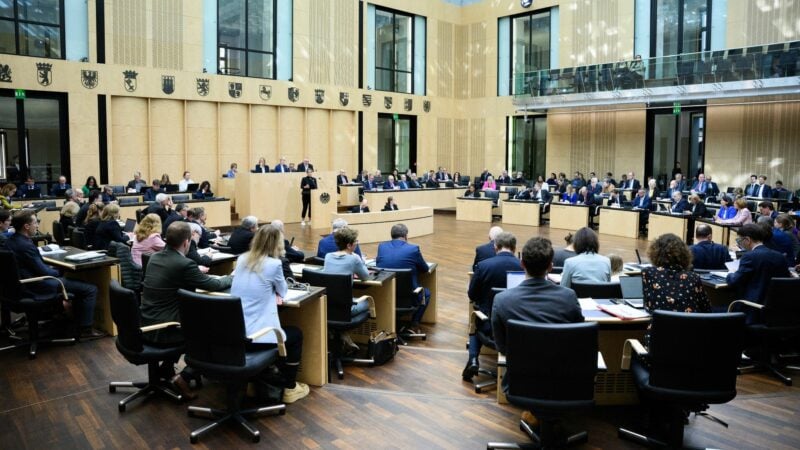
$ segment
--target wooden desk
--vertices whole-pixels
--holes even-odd
[[[550,207],[550,227],[570,230],[574,231],[587,226],[589,222],[589,206],[558,203],[553,202]]]
[[[636,210],[624,208],[604,207],[600,207],[600,214],[602,218],[599,225],[599,233],[636,239],[639,233],[639,228],[640,210]]]
[[[663,234],[671,233],[680,237],[684,242],[687,238],[687,232],[689,228],[689,222],[692,218],[691,215],[663,213],[664,212],[651,212],[649,216],[648,231],[648,241],[653,241]]]
[[[598,372],[596,376],[594,399],[597,405],[630,405],[639,403],[638,395],[632,373],[628,371],[622,371],[621,364],[624,342],[628,339],[638,339],[642,342],[650,319],[621,320],[602,311],[590,310],[582,310],[585,320],[597,322],[599,327],[598,338],[598,348],[606,363],[608,369],[604,372]],[[505,366],[498,368],[498,376],[497,403],[508,403],[500,387],[502,378],[505,372]]]
[[[119,259],[106,256],[101,258],[83,262],[72,262],[65,260],[66,256],[83,253],[86,251],[66,246],[61,248],[67,252],[51,255],[43,255],[44,262],[52,266],[64,269],[66,277],[86,282],[97,287],[98,292],[95,308],[95,326],[113,336],[117,336],[117,329],[111,316],[109,288],[111,279],[121,280]]]
[[[348,207],[352,206],[356,206],[360,203],[359,196],[359,192],[362,187],[362,184],[345,184],[343,185],[339,185],[339,206]]]
[[[387,241],[391,239],[390,231],[393,225],[401,223],[408,227],[408,234],[410,238],[433,234],[434,230],[433,207],[412,207],[395,211],[382,211],[366,213],[336,214],[332,215],[331,220],[340,218],[346,220],[349,228],[358,230],[360,243],[371,243]]]
[[[718,224],[707,218],[698,218],[694,220],[694,225],[692,229],[692,236],[694,236],[697,226],[701,224],[705,224],[710,226],[712,231],[712,237],[713,241],[727,247],[730,246],[731,229],[739,226],[731,225]]]
[[[235,188],[235,178],[222,177],[218,181],[216,189],[214,191],[217,196],[230,199],[231,206],[236,207]]]
[[[459,197],[456,202],[456,220],[492,223],[492,212],[494,205],[493,200],[488,198],[473,198]]]
[[[268,221],[279,219],[286,223],[300,223],[302,209],[301,190],[301,181],[306,173],[239,173],[235,179],[235,186],[236,208],[240,216],[254,215],[261,220]],[[332,202],[335,211],[339,196],[336,192],[336,180],[337,172],[315,172],[313,177],[317,178],[318,189],[313,191],[311,195],[316,198],[326,193],[328,194],[328,203]],[[315,211],[312,205],[312,228],[329,228],[331,223],[330,216],[321,211]]]
[[[523,225],[538,227],[540,226],[541,218],[542,204],[538,202],[529,200],[512,200],[503,200],[503,208],[502,223],[506,224]]]
[[[433,324],[437,323],[438,305],[438,282],[437,271],[438,263],[428,263],[429,268],[428,272],[418,274],[418,281],[421,286],[427,288],[431,294],[429,303],[421,320],[422,323]]]
[[[222,276],[231,274],[235,268],[235,265],[239,255],[230,254],[228,253],[216,252],[209,254],[209,249],[200,249],[197,254],[208,256],[212,258],[212,262],[209,266],[209,274]]]
[[[395,307],[396,303],[395,274],[387,271],[379,272],[374,278],[365,281],[355,280],[353,285],[355,297],[366,295],[372,296],[375,302],[376,318],[370,318],[358,328],[350,331],[351,336],[356,343],[367,343],[372,331],[385,330],[391,332],[396,332]],[[321,270],[321,266],[294,263],[290,265],[296,280],[302,279],[302,268]]]
[[[368,191],[364,191],[364,196],[368,201],[369,205],[380,207],[385,204],[388,196],[392,196],[400,208],[407,208],[417,206],[428,206],[434,209],[456,208],[456,198],[462,195],[465,189],[461,188],[429,188],[427,189],[415,189],[384,191],[378,190]]]

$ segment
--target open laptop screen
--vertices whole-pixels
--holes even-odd
[[[624,276],[620,278],[620,285],[622,293],[623,299],[643,299],[643,286],[642,277],[636,276]]]
[[[125,223],[124,230],[126,232],[133,232],[137,223],[135,219],[129,218],[128,218]]]
[[[511,288],[515,287],[521,283],[525,278],[525,271],[507,271],[507,283],[506,287],[510,289]]]

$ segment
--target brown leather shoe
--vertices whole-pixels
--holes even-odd
[[[97,339],[108,336],[105,332],[95,329],[91,327],[86,328],[82,329],[78,337],[82,341]]]
[[[196,398],[197,394],[193,393],[189,384],[180,374],[178,374],[171,378],[171,383],[180,394],[188,400],[192,400]]]
[[[537,417],[530,412],[528,411],[523,411],[522,415],[521,416],[521,420],[523,421],[529,426],[534,429],[538,427],[539,423],[539,421]]]

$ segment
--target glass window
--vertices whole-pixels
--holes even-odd
[[[390,173],[396,168],[401,174],[410,168],[414,171],[413,163],[416,159],[416,121],[415,117],[402,115],[395,116],[386,114],[379,114],[378,121],[378,169],[384,173]]]
[[[376,89],[396,92],[411,93],[413,88],[412,76],[413,70],[413,36],[414,30],[412,16],[376,8],[375,17],[375,27]]]
[[[0,0],[0,53],[6,53],[37,57],[62,59],[65,52],[62,36],[63,30],[63,0]]]
[[[525,179],[534,180],[540,175],[545,176],[546,146],[546,130],[547,120],[545,116],[509,117],[508,123],[509,131],[507,168],[513,172],[523,172]]]
[[[525,76],[526,73],[550,69],[550,11],[536,12],[513,18],[511,34],[511,67],[512,79],[516,81],[512,82],[512,94],[530,92],[530,83],[524,80],[534,80],[536,75]]]
[[[275,78],[274,56],[275,48],[276,14],[275,15],[276,0],[218,0],[218,71],[223,74],[238,75],[262,78]]]
[[[653,11],[655,11],[655,32],[652,36],[653,41],[651,45],[652,54],[657,57],[701,52],[708,51],[710,46],[709,21],[710,0],[653,0]]]

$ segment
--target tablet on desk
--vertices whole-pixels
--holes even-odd
[[[518,286],[521,282],[525,280],[525,271],[507,271],[507,288],[509,289]]]

